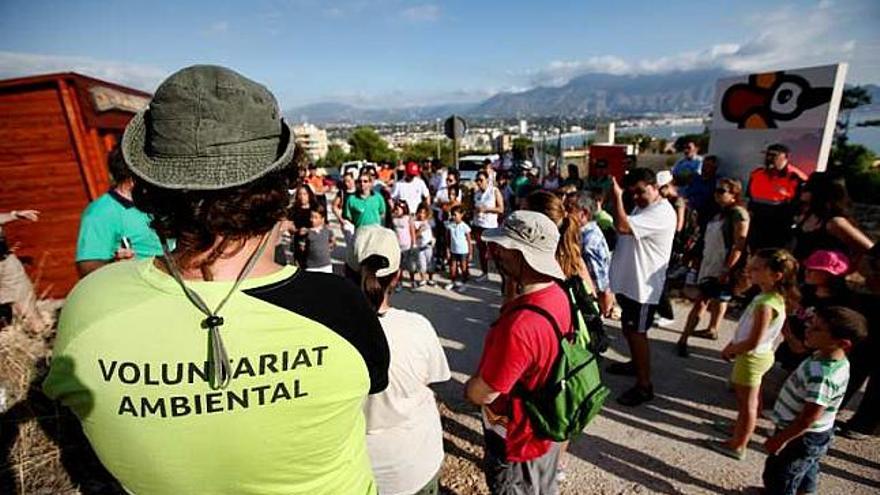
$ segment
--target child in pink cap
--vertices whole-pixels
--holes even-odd
[[[802,263],[805,271],[800,304],[789,317],[786,325],[783,329],[784,343],[776,350],[776,359],[786,371],[793,371],[810,352],[804,345],[805,332],[818,308],[830,306],[850,306],[851,295],[846,285],[845,277],[850,271],[850,260],[843,252],[829,250],[816,250]]]

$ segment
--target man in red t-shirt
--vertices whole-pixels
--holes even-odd
[[[557,356],[559,343],[551,322],[545,316],[522,306],[537,306],[551,315],[564,334],[572,331],[571,314],[567,296],[555,280],[565,278],[555,256],[559,235],[556,225],[542,213],[529,211],[516,211],[507,218],[501,227],[484,231],[483,238],[487,243],[500,272],[522,288],[518,296],[503,306],[500,317],[492,326],[486,338],[478,372],[466,383],[466,397],[482,407],[485,444],[484,470],[488,486],[493,494],[557,493],[556,472],[559,444],[536,436],[522,402],[515,389],[535,390],[545,383]]]

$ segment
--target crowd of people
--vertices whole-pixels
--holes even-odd
[[[222,66],[194,66],[175,73],[160,85],[149,107],[134,117],[110,163],[115,187],[88,207],[82,216],[76,261],[83,278],[65,302],[45,392],[74,411],[100,460],[128,491],[135,493],[330,493],[437,494],[443,454],[442,428],[432,385],[450,379],[450,369],[435,329],[425,316],[393,307],[393,294],[407,286],[414,292],[446,279],[445,290],[465,291],[471,283],[487,284],[494,266],[504,304],[487,334],[478,367],[465,385],[465,397],[481,408],[485,445],[483,469],[492,494],[557,493],[565,444],[543,437],[533,423],[524,397],[544,386],[559,356],[559,339],[571,337],[577,316],[562,282],[575,279],[591,295],[602,318],[619,320],[631,360],[611,363],[606,372],[633,377],[633,385],[615,399],[633,408],[654,399],[650,329],[674,319],[669,291],[677,281],[698,291],[676,348],[679,358],[688,358],[690,338],[718,339],[729,304],[743,309],[736,330],[720,355],[733,363],[729,380],[737,401],[737,421],[716,425],[726,439],[706,441],[707,448],[741,460],[763,409],[763,377],[777,362],[790,373],[770,413],[776,431],[766,440],[765,490],[771,494],[815,493],[819,463],[836,431],[855,439],[880,431],[880,381],[877,364],[880,251],[852,217],[844,182],[825,172],[805,176],[791,161],[785,145],[772,144],[746,184],[718,173],[718,161],[690,143],[670,171],[631,167],[622,178],[612,177],[601,164],[583,180],[573,164],[562,178],[555,164],[542,171],[526,160],[509,171],[487,160],[473,182],[464,184],[458,171],[437,161],[363,167],[343,174],[334,186],[314,167],[296,167],[294,139],[268,89]],[[844,425],[835,418],[868,380],[856,414]],[[335,220],[346,247],[340,269],[334,270]],[[0,216],[0,221],[38,220],[38,212],[22,211]],[[861,272],[867,293],[849,290],[846,276]],[[707,328],[698,329],[706,309],[711,314]]]

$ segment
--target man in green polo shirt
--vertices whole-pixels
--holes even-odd
[[[158,236],[150,227],[150,217],[136,207],[132,200],[133,176],[118,149],[110,154],[108,161],[110,173],[115,185],[112,189],[88,205],[82,215],[78,238],[76,256],[76,264],[80,278],[113,261],[135,257],[139,258],[163,255]]]
[[[347,196],[343,211],[343,218],[353,223],[356,228],[369,225],[381,225],[386,212],[386,205],[385,200],[382,195],[373,191],[373,182],[372,175],[368,173],[361,173],[357,180],[357,190],[356,194]]]
[[[153,219],[159,239],[178,239],[173,251],[162,245],[166,256],[111,264],[81,280],[65,301],[44,392],[73,410],[97,456],[129,493],[157,495],[186,494],[248,494],[371,495],[377,493],[367,451],[363,404],[368,394],[382,392],[388,385],[389,348],[377,316],[357,287],[334,275],[304,271],[274,263],[272,246],[276,245],[289,201],[294,138],[270,90],[226,68],[195,65],[173,74],[159,86],[148,108],[137,114],[126,128],[121,149],[135,177],[134,200]]]

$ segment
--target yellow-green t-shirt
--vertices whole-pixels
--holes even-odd
[[[204,317],[184,295],[177,283],[147,260],[113,263],[84,278],[71,293],[62,312],[50,371],[43,390],[75,411],[99,459],[129,492],[151,494],[371,494],[376,492],[365,444],[365,422],[361,407],[368,393],[380,392],[387,386],[388,346],[377,318],[356,286],[339,277],[287,267],[267,276],[246,280],[220,313],[225,322],[220,329],[231,363],[232,381],[224,390],[214,390],[208,385],[208,332],[199,326]],[[227,293],[233,282],[187,282],[213,309]]]

